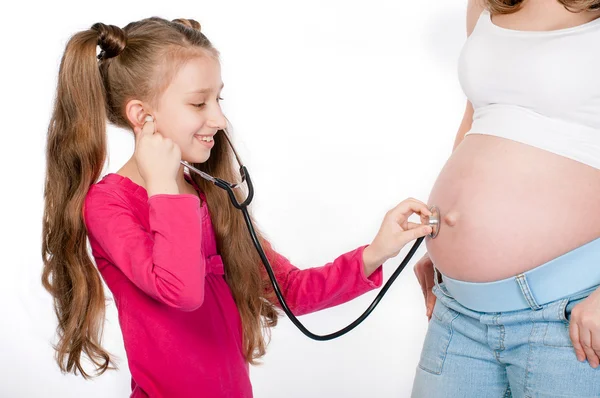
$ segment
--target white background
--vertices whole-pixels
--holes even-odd
[[[456,77],[456,61],[465,37],[465,0],[405,1],[224,1],[161,1],[131,2],[106,0],[89,3],[70,1],[1,5],[0,81],[1,250],[0,309],[0,397],[128,397],[130,390],[130,379],[113,302],[108,307],[104,345],[121,359],[119,369],[92,381],[60,373],[52,357],[56,323],[49,294],[41,287],[41,227],[46,131],[54,98],[59,61],[69,36],[98,22],[123,26],[129,22],[151,16],[192,18],[201,22],[204,31],[221,53],[225,86],[223,108],[234,126],[235,140],[255,182],[254,215],[276,248],[301,268],[322,265],[373,238],[386,211],[410,195],[426,202],[437,174],[448,157],[464,108],[464,98]],[[263,365],[251,369],[255,397],[408,397],[426,329],[424,302],[411,266],[424,253],[422,247],[371,317],[352,333],[333,342],[314,342],[305,337],[284,317],[275,330]],[[358,316],[375,296],[374,291],[348,304],[301,318],[311,330],[324,334],[341,328]],[[105,172],[116,171],[131,155],[134,143],[129,133],[111,128],[109,134],[110,161]],[[387,279],[409,247],[384,267]]]

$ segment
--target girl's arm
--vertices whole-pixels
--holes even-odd
[[[96,249],[93,255],[102,257],[120,269],[130,281],[147,294],[162,303],[186,311],[191,311],[201,306],[204,298],[205,261],[201,248],[202,234],[199,198],[193,195],[183,194],[178,195],[160,194],[148,198],[150,232],[145,228],[127,204],[118,194],[95,187],[86,198],[84,216],[90,239]]]
[[[298,316],[328,308],[347,302],[373,289],[381,286],[383,277],[382,267],[380,265],[369,277],[365,273],[363,255],[364,249],[368,246],[363,246],[342,255],[333,261],[323,266],[301,270],[291,264],[289,260],[273,250],[269,242],[264,242],[265,252],[271,264],[284,297],[293,314]],[[280,304],[269,285],[269,299],[278,306]],[[263,278],[269,278],[265,270]]]
[[[381,286],[383,278],[381,264],[388,259],[395,257],[408,242],[431,233],[432,229],[427,225],[417,224],[407,221],[412,214],[419,214],[422,218],[432,216],[425,204],[415,199],[408,198],[386,213],[379,230],[370,245],[360,247],[339,257],[325,266],[300,270],[294,266],[284,257],[276,252],[268,242],[264,243],[265,253],[270,261],[286,302],[296,316],[335,306],[351,300],[368,291]],[[267,296],[274,304],[279,303],[272,293],[267,290]]]

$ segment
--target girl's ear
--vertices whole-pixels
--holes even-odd
[[[126,105],[125,113],[129,123],[135,131],[135,128],[140,128],[143,126],[146,116],[151,115],[150,109],[147,108],[144,103],[138,100],[130,100]]]

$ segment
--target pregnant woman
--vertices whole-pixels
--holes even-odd
[[[443,217],[438,237],[427,240],[428,254],[414,267],[428,303],[429,325],[413,388],[413,397],[600,397],[600,210],[600,50],[600,0],[469,0],[467,15],[467,40],[459,57],[459,80],[468,99],[465,114],[457,135],[453,153],[439,175],[428,202],[438,206]]]

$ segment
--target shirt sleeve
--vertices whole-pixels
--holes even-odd
[[[89,193],[85,203],[84,216],[90,240],[95,241],[96,253],[120,269],[130,281],[147,294],[162,303],[186,311],[191,311],[201,306],[204,299],[205,259],[201,249],[202,229],[199,198],[195,195],[185,194],[174,195],[166,194],[153,195],[148,199],[149,215],[149,231],[140,221],[128,204],[116,194],[100,190]]]
[[[336,306],[351,300],[369,291],[381,286],[383,278],[383,273],[381,265],[367,278],[364,272],[363,251],[368,246],[362,246],[352,251],[341,255],[332,262],[320,267],[315,267],[301,270],[291,264],[289,260],[274,250],[267,241],[265,245],[265,252],[271,264],[283,295],[291,311],[297,316]],[[273,303],[280,306],[271,286],[268,286],[268,296]],[[268,279],[268,276],[264,270],[264,277]]]

